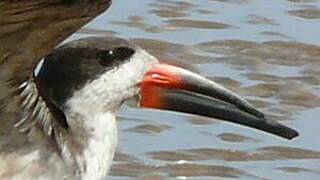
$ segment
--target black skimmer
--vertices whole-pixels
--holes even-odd
[[[103,179],[107,174],[111,164],[117,144],[116,111],[127,100],[136,97],[138,105],[142,107],[163,109],[207,116],[255,128],[290,140],[298,135],[297,131],[273,121],[266,119],[263,114],[256,109],[243,98],[212,81],[190,71],[180,67],[161,62],[141,48],[123,39],[113,38],[92,37],[70,42],[59,47],[41,61],[28,80],[22,84],[16,94],[18,98],[17,105],[22,111],[14,116],[17,121],[8,134],[5,142],[0,143],[0,179]],[[17,128],[21,133],[15,132]]]

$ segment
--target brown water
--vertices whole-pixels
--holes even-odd
[[[193,64],[200,73],[231,89],[246,98],[273,119],[299,130],[301,135],[292,141],[288,141],[250,129],[212,119],[184,114],[161,111],[123,107],[119,116],[120,144],[110,179],[120,180],[133,179],[147,180],[180,179],[206,180],[211,179],[282,179],[298,180],[303,178],[310,179],[320,179],[320,40],[319,32],[320,26],[320,0],[280,0],[276,1],[264,0],[196,0],[192,1],[156,0],[115,0],[113,7],[70,39],[94,35],[114,35],[132,39],[160,59],[171,59],[189,64]]]

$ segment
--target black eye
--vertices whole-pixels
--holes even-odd
[[[100,51],[99,50],[98,55],[100,59],[99,61],[100,65],[105,66],[111,66],[120,64],[129,59],[135,52],[132,48],[126,47],[119,47],[114,49],[106,51]]]

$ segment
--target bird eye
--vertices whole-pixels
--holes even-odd
[[[115,56],[113,50],[110,50],[106,51],[99,51],[97,54],[99,58],[99,62],[101,66],[111,66],[115,59]]]
[[[106,51],[102,51],[98,52],[98,55],[100,59],[99,63],[103,66],[110,66],[119,64],[127,60],[133,55],[135,51],[131,48],[127,47],[119,47],[114,49]]]

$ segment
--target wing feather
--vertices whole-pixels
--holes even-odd
[[[48,107],[42,105],[45,103],[29,83],[33,70],[42,57],[51,52],[54,47],[96,16],[106,10],[111,5],[111,0],[15,0],[1,0],[0,5],[0,102],[0,136],[12,136],[16,134],[15,131],[31,129],[29,128],[39,123],[46,134],[51,134],[54,118],[50,117]],[[32,113],[23,114],[23,109],[33,109]]]

